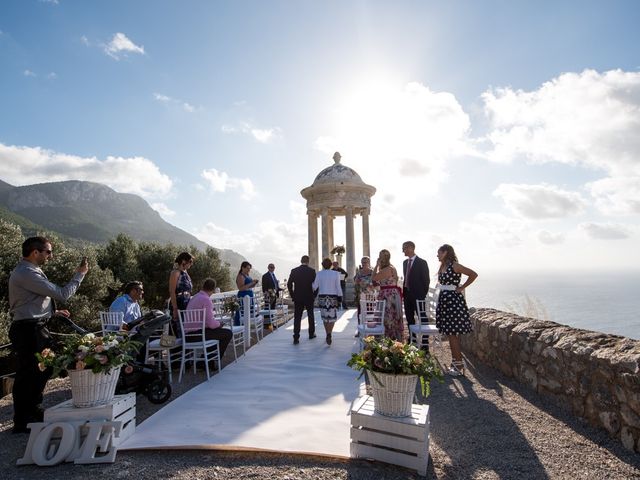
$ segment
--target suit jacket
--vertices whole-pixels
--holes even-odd
[[[277,294],[281,289],[278,284],[274,284],[273,278],[270,272],[268,272],[262,275],[262,291],[266,293],[269,289],[273,289]]]
[[[408,278],[406,274],[407,272],[408,259],[404,260],[403,265],[403,270],[404,276],[407,280],[405,291],[405,295],[408,294],[417,300],[426,298],[428,291],[430,281],[428,264],[425,260],[416,256],[411,267]]]
[[[314,298],[313,283],[317,274],[314,269],[306,265],[303,264],[293,269],[292,269],[287,283],[287,287],[290,293],[291,297],[295,303],[302,303],[307,305],[314,302]]]

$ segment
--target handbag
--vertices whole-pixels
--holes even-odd
[[[165,333],[161,334],[159,343],[161,347],[165,347],[170,348],[176,346],[176,341],[177,339],[172,326],[169,322],[169,333]]]

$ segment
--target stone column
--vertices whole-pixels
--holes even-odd
[[[329,251],[335,246],[334,235],[334,230],[333,225],[334,217],[333,215],[329,215],[328,220],[328,229],[329,247]]]
[[[308,254],[310,258],[309,266],[317,270],[318,268],[318,249],[317,214],[312,211],[308,211]]]
[[[348,274],[348,278],[352,278],[355,274],[355,257],[354,226],[353,209],[347,206],[346,213],[346,270]]]
[[[321,260],[325,258],[329,257],[330,253],[329,253],[331,248],[329,245],[329,215],[327,209],[324,209],[321,214],[322,222],[322,256]]]
[[[362,223],[363,245],[363,256],[370,256],[370,246],[369,223],[369,209],[365,209],[362,213]]]

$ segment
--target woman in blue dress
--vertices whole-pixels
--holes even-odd
[[[169,283],[170,301],[170,309],[172,317],[174,330],[178,331],[179,322],[178,319],[178,310],[185,310],[190,299],[193,286],[192,281],[187,271],[193,264],[195,258],[189,252],[183,252],[178,255],[174,261],[175,265],[170,275]]]
[[[244,297],[248,295],[251,299],[251,305],[253,305],[253,288],[258,284],[258,280],[253,280],[249,275],[252,265],[247,261],[243,261],[236,278],[236,285],[238,289],[238,298],[242,307]],[[235,312],[234,321],[234,325],[240,325],[240,310]]]

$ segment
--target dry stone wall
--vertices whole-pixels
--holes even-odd
[[[619,438],[626,448],[640,452],[640,341],[618,336],[573,328],[552,322],[528,318],[492,309],[470,309],[474,330],[472,334],[462,336],[463,352],[472,354],[484,363],[493,367],[544,395],[551,397],[558,403],[569,408],[576,414],[586,419],[593,425],[606,429],[612,437]]]

